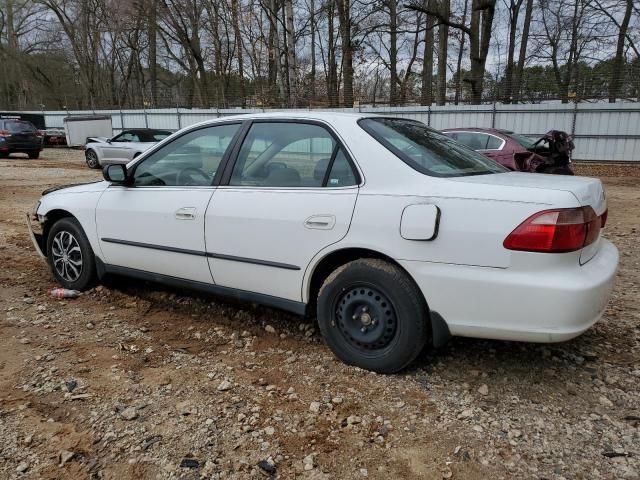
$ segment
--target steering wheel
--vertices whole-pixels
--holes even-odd
[[[209,185],[211,182],[211,178],[202,170],[198,168],[194,167],[187,167],[179,172],[177,176],[177,183],[180,185],[196,186],[203,185]],[[200,183],[194,179],[193,174],[195,174],[201,177],[205,180],[205,183]]]

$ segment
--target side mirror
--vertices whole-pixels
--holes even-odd
[[[103,175],[104,179],[114,184],[125,185],[129,185],[129,179],[127,173],[126,166],[122,164],[111,164],[103,167]]]

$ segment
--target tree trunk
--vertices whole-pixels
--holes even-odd
[[[443,22],[439,24],[438,45],[438,50],[437,95],[437,105],[445,105],[446,101],[446,78],[447,68],[448,42],[449,26]],[[440,14],[442,19],[449,19],[450,13],[450,0],[440,0]]]
[[[351,9],[350,0],[337,0],[339,24],[342,48],[342,65],[343,87],[343,103],[345,107],[353,108],[353,48],[351,38]]]
[[[505,89],[503,99],[503,103],[511,103],[513,95],[514,63],[516,37],[520,7],[521,9],[522,0],[511,0],[509,11],[509,28],[508,51],[507,63],[505,73]]]
[[[296,76],[297,74],[295,48],[295,37],[293,17],[293,4],[292,0],[285,0],[284,4],[285,8],[286,25],[287,57],[289,96],[289,105],[293,107],[297,106],[297,93]]]
[[[273,104],[275,102],[277,94],[277,80],[279,68],[278,55],[278,49],[277,44],[278,40],[277,21],[277,14],[278,8],[276,0],[270,0],[267,12],[267,16],[269,20],[268,49],[268,77],[269,103]]]
[[[149,0],[148,38],[149,44],[149,64],[150,86],[152,103],[154,107],[158,107],[157,71],[157,7],[156,0]]]
[[[328,53],[328,61],[327,90],[329,107],[335,107],[339,106],[337,73],[336,50],[334,31],[334,15],[335,13],[333,0],[329,0],[327,4],[328,30],[328,43],[327,47]]]
[[[458,55],[457,61],[456,72],[456,86],[454,102],[456,106],[459,104],[461,96],[462,78],[461,79],[462,73],[461,69],[465,43],[466,32],[460,31],[461,36]],[[466,25],[466,20],[468,5],[468,0],[464,0],[464,7],[462,19],[462,25]]]
[[[472,104],[480,104],[482,100],[483,86],[486,60],[488,53],[491,35],[491,31],[494,14],[495,0],[490,0],[481,4],[482,0],[473,0],[470,30],[471,90]]]
[[[239,0],[232,0],[231,3],[233,22],[234,36],[234,41],[237,54],[238,74],[240,85],[240,99],[242,108],[246,108],[246,101],[244,79],[243,45],[242,41],[240,25],[241,18],[239,10]]]
[[[515,73],[513,84],[511,89],[512,97],[512,103],[518,103],[520,98],[521,85],[526,58],[527,46],[528,42],[530,25],[532,17],[533,7],[533,0],[526,0],[525,15],[524,23],[520,41],[520,49],[518,58],[518,62]]]
[[[396,0],[388,0],[389,12],[389,21],[390,43],[389,51],[390,63],[390,105],[394,106],[398,104],[398,93],[397,89],[399,83],[397,69],[397,19],[397,4]]]
[[[421,98],[421,105],[431,105],[433,100],[433,70],[434,28],[436,19],[433,15],[427,14],[426,17],[426,24],[424,40],[424,49],[422,75]],[[433,0],[427,0],[426,3],[429,4]]]
[[[632,12],[632,6],[633,0],[626,0],[626,6],[623,20],[619,28],[616,51],[612,67],[612,72],[611,81],[609,87],[609,102],[614,104],[619,94],[624,75],[624,50],[625,40]]]
[[[315,0],[310,0],[310,17],[311,39],[311,43],[310,47],[311,53],[311,61],[310,84],[310,100],[313,101],[316,95],[316,28],[315,5]]]

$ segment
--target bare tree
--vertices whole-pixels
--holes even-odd
[[[433,101],[433,66],[434,34],[434,30],[436,19],[434,15],[426,14],[425,30],[424,37],[424,46],[422,72],[421,101],[420,101],[421,105],[431,105]],[[427,5],[434,0],[426,0],[425,2]]]

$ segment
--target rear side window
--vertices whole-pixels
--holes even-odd
[[[341,148],[328,130],[320,125],[305,123],[283,122],[256,122],[251,127],[240,149],[229,184],[233,186],[277,187],[332,187],[349,186],[357,184],[356,178],[350,164]]]
[[[405,119],[391,118],[367,118],[359,121],[360,126],[379,142],[411,167],[424,174],[439,177],[449,177],[503,173],[506,169],[494,161],[456,142],[450,138],[428,127],[420,122]]]
[[[22,133],[26,132],[28,133],[32,133],[37,131],[35,127],[30,122],[26,121],[21,121],[17,120],[15,121],[5,121],[5,129],[12,133]]]

